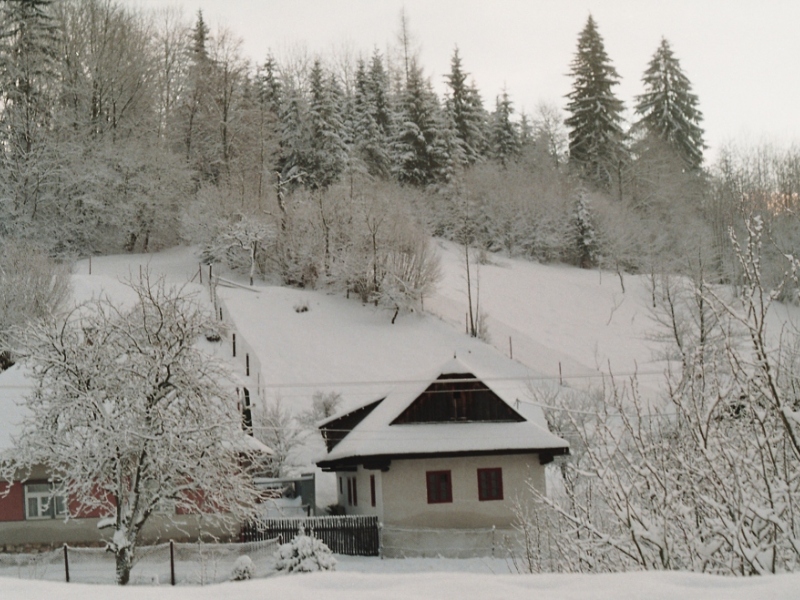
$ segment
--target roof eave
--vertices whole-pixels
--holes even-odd
[[[341,468],[350,469],[365,464],[374,464],[378,465],[391,462],[393,460],[407,460],[433,458],[444,458],[530,454],[536,454],[542,456],[552,457],[569,454],[569,449],[566,445],[560,447],[480,450],[448,451],[434,452],[421,452],[365,455],[351,456],[333,459],[323,459],[315,464],[324,471],[334,471]]]

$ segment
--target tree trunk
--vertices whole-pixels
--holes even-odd
[[[119,585],[125,585],[129,583],[133,560],[133,548],[130,546],[124,546],[115,548],[116,576],[116,583]]]

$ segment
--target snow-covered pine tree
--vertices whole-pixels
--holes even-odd
[[[703,131],[700,125],[703,117],[698,107],[699,102],[697,95],[693,93],[691,83],[684,73],[667,40],[662,38],[661,43],[650,61],[642,79],[646,92],[638,96],[635,111],[640,117],[635,127],[666,142],[681,158],[689,170],[698,170],[703,163]]]
[[[342,113],[343,107],[343,92],[333,76],[326,73],[320,59],[315,59],[310,74],[310,89],[308,117],[308,153],[305,159],[304,169],[305,173],[304,184],[311,189],[326,189],[340,177],[344,169],[348,151],[345,141],[345,130]]]
[[[368,74],[368,80],[369,92],[372,98],[375,111],[375,119],[383,134],[387,138],[391,135],[394,119],[394,114],[390,94],[390,86],[389,75],[384,65],[384,60],[381,54],[376,50],[373,54],[370,63]]]
[[[496,107],[492,117],[491,144],[491,155],[505,168],[512,159],[519,154],[520,150],[519,134],[516,125],[511,119],[514,112],[513,104],[506,90],[496,98]]]
[[[186,85],[187,90],[184,95],[179,109],[183,132],[183,144],[186,158],[199,173],[202,179],[215,180],[217,174],[212,166],[213,158],[213,142],[216,132],[210,116],[212,112],[212,82],[214,66],[209,55],[209,31],[203,17],[202,11],[198,10],[196,21],[191,33],[191,51]]]
[[[282,86],[277,74],[277,65],[273,57],[269,55],[262,66],[257,69],[254,79],[254,83],[258,118],[257,117],[258,133],[258,171],[257,198],[262,199],[266,193],[267,183],[270,179],[269,175],[280,138],[280,115],[282,96]]]
[[[424,79],[422,69],[413,60],[410,70],[407,85],[402,94],[398,127],[394,144],[396,177],[402,183],[423,186],[436,183],[446,171],[448,159],[445,153],[446,145],[441,143],[441,123],[439,102],[428,81]]]
[[[276,161],[276,170],[280,177],[279,185],[282,193],[286,187],[296,187],[305,177],[306,159],[309,149],[310,134],[308,131],[307,104],[300,90],[293,86],[284,88],[281,103],[279,129],[279,146]]]
[[[566,107],[571,116],[564,120],[569,129],[569,145],[570,161],[590,181],[603,188],[609,188],[625,155],[623,140],[622,118],[623,104],[612,92],[612,87],[618,84],[619,76],[609,59],[593,18],[590,15],[579,37],[577,52],[571,64],[571,74],[573,78],[573,90],[566,96],[570,101]]]
[[[374,177],[384,178],[388,177],[391,171],[391,157],[387,132],[379,122],[379,118],[386,122],[377,104],[383,95],[383,91],[380,85],[374,85],[364,61],[359,61],[356,68],[355,85],[352,102],[351,121],[352,144],[354,157],[363,164],[367,173]]]
[[[467,73],[463,71],[461,58],[457,46],[451,59],[451,69],[449,74],[445,75],[446,82],[450,89],[450,96],[445,104],[445,108],[454,124],[455,132],[463,151],[463,162],[467,165],[473,164],[480,159],[486,144],[486,115],[480,95],[474,85],[467,85]]]

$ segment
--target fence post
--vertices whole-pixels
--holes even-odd
[[[509,348],[510,358],[513,359],[513,351],[512,338],[513,337],[509,336]]]
[[[232,332],[232,356],[236,358],[236,334]]]
[[[66,584],[70,582],[69,564],[68,555],[68,547],[66,543],[63,546],[64,561],[65,567],[65,578]]]
[[[92,273],[92,257],[90,254],[89,259],[89,263],[88,265],[89,269],[89,273],[87,274],[91,275]]]
[[[559,361],[559,380],[560,386],[563,386],[562,367],[561,361]]]
[[[171,586],[175,586],[176,581],[175,580],[175,575],[174,552],[174,544],[173,540],[170,540],[170,566]]]
[[[203,281],[202,268],[202,263],[200,263],[199,266],[198,270],[199,276],[199,282],[202,286]]]

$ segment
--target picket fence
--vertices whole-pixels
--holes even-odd
[[[340,516],[303,517],[276,519],[264,519],[253,522],[241,527],[240,542],[249,542],[279,538],[285,543],[291,541],[298,533],[301,525],[307,534],[312,534],[326,544],[334,553],[355,556],[380,556],[380,529],[377,516],[359,516],[348,515]]]

